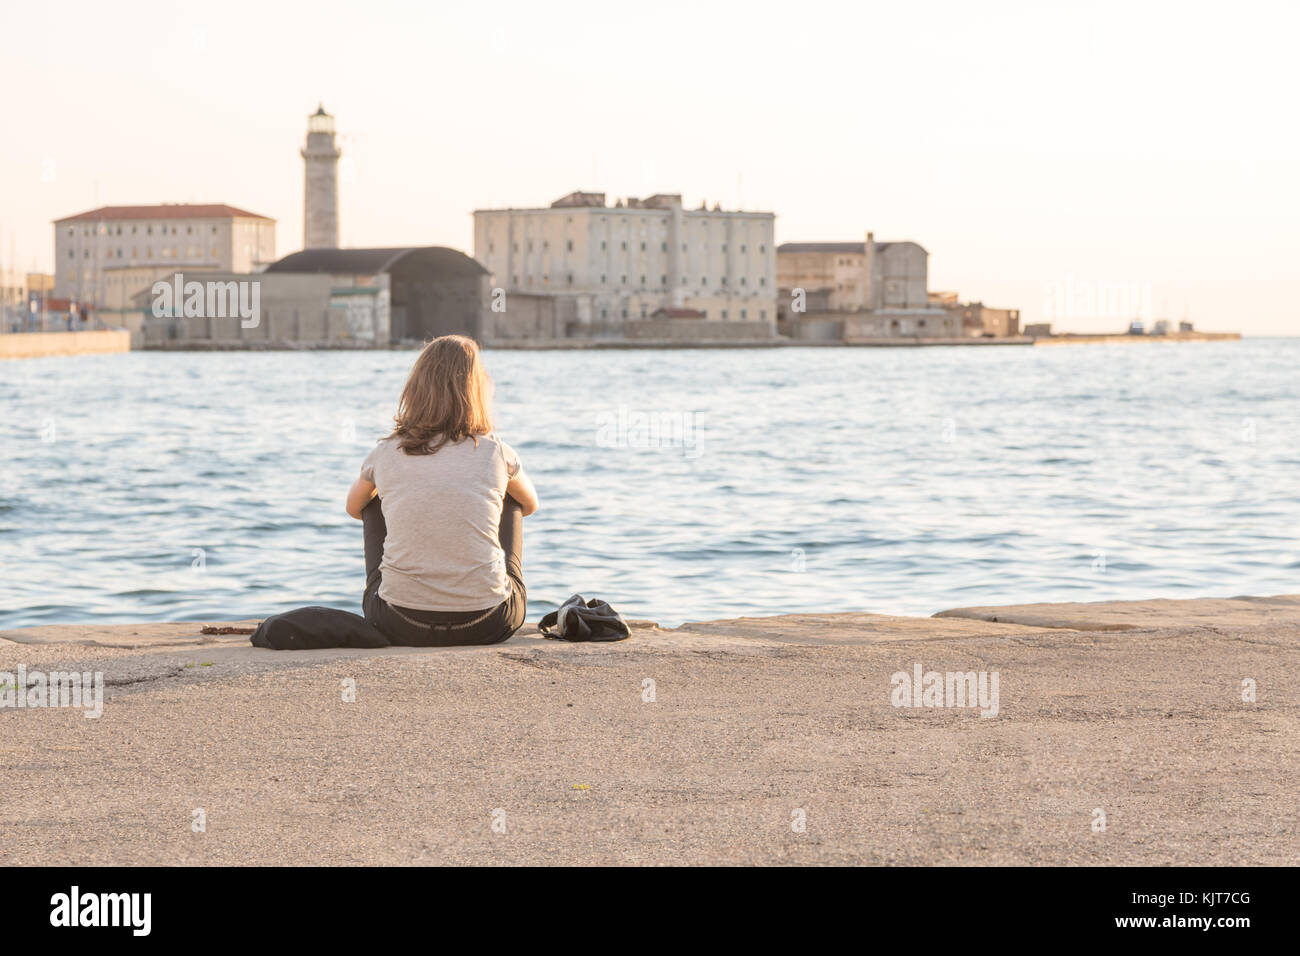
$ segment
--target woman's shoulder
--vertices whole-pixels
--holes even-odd
[[[508,476],[513,477],[518,471],[520,467],[520,462],[518,454],[499,434],[494,431],[483,437],[495,446],[495,451],[499,453],[505,464]]]

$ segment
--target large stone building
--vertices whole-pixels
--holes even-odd
[[[130,206],[106,206],[55,221],[55,296],[72,299],[91,308],[116,308],[157,279],[179,271],[257,272],[275,259],[275,220],[224,204],[166,204]]]
[[[783,333],[799,339],[844,340],[908,337],[921,338],[960,338],[961,320],[932,303],[928,291],[928,252],[912,241],[878,242],[869,231],[864,242],[790,242],[777,247],[777,264],[781,326]]]
[[[636,337],[632,323],[653,320],[681,324],[699,320],[716,337],[770,337],[776,318],[776,258],[773,240],[775,214],[706,208],[684,209],[680,194],[664,194],[607,205],[605,193],[575,193],[559,199],[546,208],[475,210],[475,257],[492,275],[492,285],[505,293],[504,311],[492,313],[493,338],[509,338],[521,322],[530,329],[545,327],[569,336]],[[517,309],[512,316],[510,302],[517,297]],[[669,315],[660,310],[690,310]]]
[[[338,162],[342,151],[336,146],[333,116],[325,112],[322,104],[316,113],[308,118],[308,133],[305,146],[301,151],[304,162],[304,249],[339,247],[338,202]]]

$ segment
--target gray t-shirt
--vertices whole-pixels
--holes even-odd
[[[407,455],[393,438],[381,440],[364,461],[360,476],[376,486],[387,528],[381,567],[380,597],[390,604],[409,609],[441,611],[487,610],[501,603],[512,593],[498,534],[507,483],[522,469],[517,454],[494,434],[445,445],[432,455]]]

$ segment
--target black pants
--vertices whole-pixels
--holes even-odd
[[[522,626],[526,615],[526,591],[522,575],[523,518],[521,505],[506,495],[499,528],[499,543],[505,555],[506,573],[511,586],[511,596],[498,605],[481,611],[447,612],[399,608],[388,604],[378,594],[381,578],[380,567],[387,531],[379,497],[373,499],[362,511],[367,580],[363,600],[363,610],[366,620],[377,628],[395,645],[424,646],[482,645],[504,642]]]

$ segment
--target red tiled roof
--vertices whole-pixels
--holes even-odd
[[[175,203],[171,204],[124,206],[106,206],[54,221],[58,223],[77,221],[164,219],[209,219],[248,218],[275,221],[266,217],[225,204],[187,204]]]

